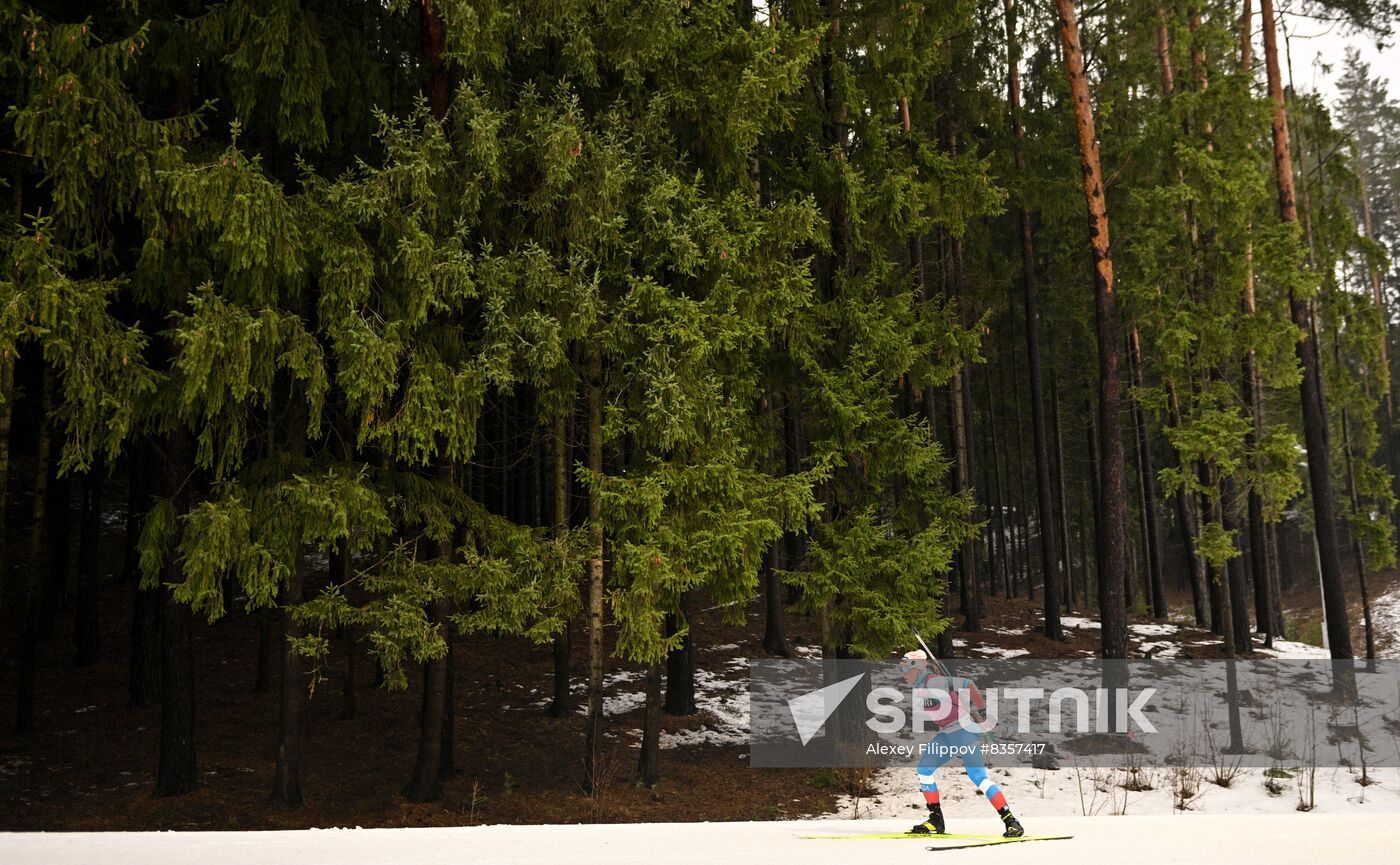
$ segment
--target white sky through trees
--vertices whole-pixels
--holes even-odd
[[[1371,65],[1371,75],[1389,81],[1388,92],[1392,98],[1400,94],[1400,43],[1395,36],[1380,39],[1373,33],[1359,32],[1342,21],[1301,14],[1301,6],[1296,0],[1279,4],[1287,41],[1281,40],[1280,48],[1287,44],[1291,59],[1293,82],[1299,91],[1320,91],[1331,105],[1336,99],[1336,83],[1344,72],[1345,51],[1348,47],[1355,48],[1363,60]],[[1258,5],[1256,1],[1253,31],[1257,55],[1263,50],[1259,31]]]

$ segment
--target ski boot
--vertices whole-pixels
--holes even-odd
[[[1001,817],[1005,826],[1003,837],[1009,838],[1022,837],[1025,833],[1023,826],[1007,808],[1000,812]]]
[[[945,819],[940,804],[928,804],[928,818],[911,828],[908,834],[922,835],[927,834],[944,834],[946,830]]]

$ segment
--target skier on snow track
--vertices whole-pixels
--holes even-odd
[[[900,667],[905,681],[917,688],[938,689],[947,692],[953,705],[936,722],[940,730],[923,753],[917,768],[919,786],[928,808],[928,818],[910,829],[910,834],[944,834],[946,826],[934,773],[952,756],[960,755],[967,775],[997,811],[1005,826],[1004,837],[1020,837],[1024,835],[1024,828],[1013,815],[999,786],[991,781],[984,765],[979,733],[959,726],[959,693],[964,690],[972,704],[969,714],[979,717],[985,706],[985,701],[973,682],[967,678],[952,676],[943,664],[923,650],[915,650],[904,654]]]

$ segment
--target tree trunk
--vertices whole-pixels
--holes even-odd
[[[438,781],[448,781],[456,774],[455,753],[455,696],[456,664],[459,653],[454,647],[449,626],[444,618],[444,629],[450,631],[447,637],[448,651],[443,660],[444,666],[444,678],[440,733],[441,742],[439,750],[438,771]]]
[[[446,656],[423,663],[423,688],[421,701],[418,749],[413,773],[403,792],[408,801],[418,803],[439,801],[442,797],[441,774],[443,735],[442,727],[447,696],[447,660]],[[446,628],[447,602],[441,598],[430,602],[428,614],[433,627]]]
[[[58,475],[58,461],[56,452],[51,462],[44,520],[47,549],[46,577],[43,588],[39,624],[39,640],[44,641],[53,638],[56,612],[69,603],[69,582],[71,567],[71,499],[72,485],[70,475]]]
[[[1068,608],[1073,609],[1076,602],[1073,554],[1071,549],[1066,489],[1066,469],[1061,426],[1058,391],[1056,379],[1052,372],[1050,379],[1051,405],[1051,421],[1056,472],[1056,502],[1060,535],[1060,548],[1063,552],[1065,596]]]
[[[271,804],[277,810],[293,810],[301,806],[302,720],[307,699],[305,660],[292,646],[292,641],[304,636],[304,629],[294,615],[305,599],[306,563],[301,551],[301,538],[299,532],[292,548],[293,561],[279,592],[279,613],[282,637],[277,648],[280,668],[278,745]],[[293,386],[287,413],[288,455],[304,460],[309,454],[307,438],[307,405],[300,386]]]
[[[1274,619],[1274,633],[1278,638],[1287,639],[1287,632],[1282,605],[1282,570],[1279,552],[1279,534],[1280,528],[1278,524],[1273,524],[1267,534],[1266,541],[1266,549],[1268,556],[1270,588],[1272,598],[1276,601],[1273,611]]]
[[[660,753],[659,742],[661,723],[661,686],[662,672],[660,663],[653,663],[647,667],[645,680],[646,684],[644,718],[644,722],[640,752],[637,784],[648,789],[655,788],[660,782]],[[671,699],[669,684],[666,698],[668,705]]]
[[[1275,608],[1278,602],[1268,571],[1267,543],[1262,499],[1255,485],[1251,484],[1248,491],[1247,510],[1251,554],[1250,558],[1251,574],[1255,595],[1255,607],[1259,630],[1264,633],[1264,646],[1272,648],[1275,631]],[[1244,355],[1241,370],[1243,400],[1250,415],[1250,427],[1246,434],[1246,450],[1253,453],[1263,433],[1264,425],[1262,395],[1255,354],[1252,349]],[[1252,261],[1252,248],[1246,248],[1246,288],[1243,300],[1245,315],[1252,318],[1256,313]]]
[[[1240,71],[1248,76],[1252,70],[1252,0],[1243,0],[1240,22],[1241,35],[1240,50]]]
[[[1157,53],[1163,96],[1168,99],[1174,94],[1174,71],[1170,48],[1170,30],[1167,12],[1163,6],[1157,5],[1156,12],[1158,20],[1156,31]]]
[[[1375,653],[1375,641],[1367,576],[1367,564],[1364,546],[1357,534],[1353,530],[1351,538],[1359,589],[1361,595],[1366,657],[1369,669],[1374,669]],[[1356,480],[1348,414],[1344,407],[1340,414],[1347,489],[1351,513],[1355,517],[1361,515],[1361,505]],[[1340,344],[1340,334],[1334,329],[1333,336],[1334,356],[1338,365],[1342,363]]]
[[[1008,573],[1005,597],[1010,598],[1019,596],[1021,578],[1027,567],[1020,542],[1020,495],[1022,491],[1016,470],[1020,455],[1014,452],[1009,442],[1004,442],[998,447],[1007,457],[1003,464],[1005,468],[1005,492],[1002,518],[1007,548],[1007,563]],[[1015,387],[1015,370],[1007,370],[1012,364],[999,364],[1001,393],[1012,392]],[[1019,435],[1019,420],[1013,416],[1011,435]],[[1012,352],[1013,340],[1008,346],[1008,352]],[[1008,297],[1008,303],[1014,302],[1012,298]]]
[[[1033,234],[1030,214],[1022,200],[1018,210],[1025,317],[1033,449],[1035,464],[1042,579],[1044,583],[1044,630],[1048,639],[1061,640],[1059,578],[1054,515],[1041,367],[1040,330]],[[1023,148],[1024,134],[1020,118],[1021,103],[1019,66],[1020,49],[1016,28],[1016,0],[1004,0],[1008,58],[1008,99],[1013,137],[1013,163],[1018,176],[1025,173]]]
[[[779,571],[783,568],[782,557],[784,542],[781,537],[772,541],[765,553],[762,569],[764,586],[765,622],[763,646],[765,652],[775,657],[792,657],[792,650],[786,635],[784,608],[784,588]]]
[[[13,421],[14,381],[14,356],[7,353],[0,360],[0,533],[4,533],[9,525],[8,512],[8,489],[11,447],[10,443]],[[10,586],[14,564],[11,557],[11,550],[8,543],[0,543],[0,617],[4,612],[4,604],[10,595]],[[15,189],[17,203],[20,190]]]
[[[1140,487],[1142,495],[1144,538],[1147,562],[1147,595],[1154,618],[1163,619],[1167,616],[1164,585],[1165,581],[1157,507],[1157,497],[1146,413],[1141,403],[1134,398],[1132,410],[1134,418]],[[1129,363],[1134,384],[1139,389],[1145,387],[1140,338],[1135,326],[1130,333]]]
[[[552,468],[551,481],[552,530],[554,538],[561,543],[569,528],[570,489],[568,468],[569,464],[569,442],[568,437],[569,419],[575,402],[571,391],[566,406],[554,420],[551,447]],[[554,639],[552,648],[553,668],[553,697],[549,713],[556,718],[568,717],[573,709],[570,688],[570,665],[571,645],[570,622],[565,620],[564,625]]]
[[[1231,606],[1231,594],[1228,590],[1228,573],[1222,571],[1220,565],[1208,564],[1207,569],[1210,580],[1216,587],[1216,596],[1219,602],[1219,612],[1215,619],[1217,631],[1221,636],[1226,658],[1235,659],[1237,650],[1234,635],[1234,627]],[[1213,492],[1205,496],[1207,520],[1223,525],[1226,521],[1225,510],[1222,505],[1218,476],[1213,468],[1202,465],[1198,469],[1202,485]]]
[[[975,490],[975,478],[977,473],[976,456],[975,412],[973,404],[973,367],[965,364],[962,371],[964,386],[962,390],[966,468],[967,483]],[[982,586],[979,574],[977,552],[977,539],[975,535],[965,542],[965,549],[969,550],[970,554],[965,565],[972,605],[979,623],[983,612]],[[972,629],[981,628],[979,624]]]
[[[1316,342],[1309,337],[1311,329],[1307,304],[1290,290],[1289,299],[1290,318],[1301,332],[1295,349],[1302,369],[1300,392],[1324,606],[1327,622],[1329,648],[1333,659],[1351,659],[1353,655],[1346,598],[1341,576],[1340,555],[1336,527],[1336,513],[1328,438],[1328,421],[1321,388],[1320,370]],[[1273,0],[1260,0],[1269,96],[1273,103],[1272,131],[1280,216],[1285,223],[1296,223],[1298,219],[1289,136],[1278,55]]]
[[[1017,354],[1012,350],[1012,379],[1010,390],[1013,398],[1015,490],[1017,505],[1017,518],[1016,523],[1021,540],[1021,560],[1023,564],[1022,574],[1024,578],[1027,599],[1033,601],[1035,597],[1032,557],[1030,543],[1030,527],[1028,497],[1023,469],[1026,464],[1022,433],[1024,429],[1020,389],[1021,377]]]
[[[149,443],[139,438],[129,449],[128,476],[128,504],[125,529],[126,535],[124,554],[123,579],[133,585],[133,601],[128,669],[128,706],[133,709],[151,706],[160,700],[159,676],[160,658],[159,634],[161,591],[159,587],[143,587],[137,551],[145,516],[150,507],[149,460]]]
[[[257,694],[267,693],[271,690],[272,666],[275,638],[280,637],[280,633],[274,633],[281,624],[273,607],[260,607],[254,613],[257,626],[257,650],[255,660],[255,680],[252,691]],[[278,423],[269,410],[263,448],[263,458],[271,460],[278,451],[277,437]]]
[[[994,519],[995,510],[998,505],[992,491],[994,486],[991,477],[989,465],[991,461],[984,457],[978,464],[979,479],[976,487],[984,494],[985,500],[983,521],[986,527],[978,534],[979,546],[979,560],[982,564],[982,571],[979,575],[979,586],[994,597],[997,593],[999,584],[997,579],[999,561],[993,533],[990,528]]]
[[[1221,588],[1222,582],[1218,577],[1217,568],[1207,565],[1207,604],[1210,615],[1209,629],[1214,634],[1220,635],[1224,633],[1222,626]],[[1210,503],[1201,498],[1201,512],[1207,515],[1212,513]]]
[[[1206,627],[1210,621],[1212,609],[1207,601],[1214,597],[1214,582],[1209,578],[1206,565],[1197,552],[1195,544],[1199,534],[1199,524],[1195,498],[1184,486],[1178,488],[1175,497],[1178,516],[1184,538],[1183,548],[1186,566],[1185,572],[1192,595],[1194,616],[1198,627]],[[1159,61],[1164,95],[1169,98],[1174,95],[1174,75],[1171,62],[1169,21],[1165,7],[1158,5],[1157,10],[1159,21],[1157,33]],[[1182,419],[1175,389],[1167,383],[1170,419],[1172,427],[1180,427]],[[1198,64],[1202,58],[1196,49],[1194,28],[1192,34],[1192,59],[1199,89],[1203,89],[1204,68]],[[1183,460],[1174,447],[1172,451],[1177,467],[1185,473],[1198,470]],[[1189,224],[1190,218],[1184,207],[1180,213],[1182,224]],[[1189,120],[1182,119],[1183,130],[1189,137],[1191,133]],[[1182,169],[1177,167],[1178,180],[1182,179]],[[1194,18],[1191,27],[1198,26]]]
[[[667,616],[666,625],[668,635],[673,635],[682,626],[689,625],[681,647],[667,655],[666,662],[665,713],[671,715],[690,716],[698,711],[695,698],[695,652],[690,592],[684,592],[680,595],[678,611]]]
[[[588,446],[587,468],[595,480],[589,487],[588,506],[590,553],[588,564],[588,657],[589,669],[587,717],[585,732],[585,764],[584,787],[590,796],[600,793],[598,754],[603,719],[602,704],[603,670],[604,540],[601,497],[597,484],[603,475],[602,406],[602,350],[596,346],[590,349],[587,390]]]
[[[1368,262],[1367,267],[1372,293],[1372,303],[1380,313],[1382,325],[1378,348],[1381,367],[1387,371],[1385,388],[1381,398],[1384,420],[1380,434],[1384,449],[1386,466],[1391,476],[1391,487],[1394,491],[1394,480],[1400,473],[1400,467],[1397,463],[1396,438],[1395,428],[1396,422],[1392,397],[1393,387],[1390,382],[1389,337],[1391,320],[1379,270]],[[1365,236],[1371,240],[1376,241],[1370,199],[1367,154],[1362,153],[1357,160],[1357,173]],[[1382,508],[1390,513],[1390,506],[1387,501]]]
[[[963,392],[965,367],[956,371],[950,383],[950,402],[954,447],[955,491],[960,493],[970,488],[969,462],[967,456],[967,442]],[[964,618],[963,629],[976,632],[980,625],[975,602],[972,593],[975,580],[975,539],[968,538],[957,553],[957,570],[960,594],[960,608]],[[968,519],[976,519],[970,513]]]
[[[775,538],[766,552],[762,569],[764,592],[765,624],[763,642],[764,652],[777,657],[790,657],[792,653],[786,634],[786,619],[783,601],[784,590],[780,575],[783,538]],[[770,392],[764,399],[762,404],[765,429],[770,443],[769,460],[774,474],[781,474],[785,469],[782,453],[783,442],[776,425],[774,404],[777,394]],[[670,692],[668,684],[667,697],[669,712]]]
[[[40,357],[39,423],[28,549],[27,574],[21,612],[24,617],[21,632],[18,681],[15,697],[15,716],[14,729],[17,734],[26,735],[33,732],[37,654],[40,610],[45,581],[45,555],[44,516],[48,508],[49,465],[51,460],[53,393],[52,372]]]
[[[1230,632],[1237,652],[1244,653],[1253,652],[1252,639],[1248,610],[1249,605],[1243,558],[1237,554],[1227,563],[1226,572],[1229,583],[1229,613],[1232,619]],[[1238,533],[1237,519],[1234,511],[1235,487],[1233,479],[1225,478],[1222,482],[1222,496],[1226,502],[1223,511],[1223,526],[1227,532]]]
[[[1096,562],[1092,560],[1094,545],[1090,544],[1088,526],[1092,523],[1094,510],[1092,496],[1087,508],[1081,496],[1077,505],[1081,517],[1079,536],[1079,545],[1083,566],[1080,573],[1081,577],[1081,596],[1083,606],[1087,609],[1092,603],[1096,603],[1096,599],[1091,598],[1090,581],[1090,573],[1096,573]]]
[[[450,599],[442,591],[428,603],[426,613],[431,626],[441,631],[447,648],[442,657],[424,662],[423,688],[417,756],[412,775],[404,790],[405,799],[417,803],[439,801],[442,797],[442,780],[451,774],[452,760],[451,751],[452,743],[451,726],[453,714],[452,701],[453,645],[449,615],[451,610]],[[430,556],[445,563],[453,560],[454,538],[444,540],[431,542]],[[453,483],[453,468],[445,454],[439,454],[435,472],[440,483]]]
[[[964,412],[965,401],[963,397],[964,379],[963,372],[965,365],[954,372],[948,386],[948,403],[952,440],[953,492],[958,495],[971,487],[967,454],[966,420]],[[975,544],[970,539],[955,551],[953,571],[957,578],[959,597],[959,607],[964,617],[963,628],[970,631],[978,628],[977,613],[971,598],[970,575],[975,574]],[[974,520],[975,516],[969,513],[967,520]]]
[[[447,735],[443,726],[449,709],[449,658],[451,647],[450,633],[443,633],[447,646],[444,656],[424,662],[418,748],[412,774],[403,791],[405,798],[415,803],[440,801],[442,794],[441,781],[444,756],[443,750]],[[445,120],[448,107],[448,83],[445,62],[445,27],[435,0],[422,0],[420,27],[420,50],[426,77],[424,92],[431,116],[440,124]],[[440,596],[430,601],[425,612],[432,627],[448,630],[449,600]],[[432,557],[449,557],[451,542],[433,542]],[[503,513],[498,498],[489,503],[479,497],[495,513]],[[450,475],[451,469],[440,454],[438,472]],[[484,444],[492,441],[489,427],[482,437]]]
[[[162,589],[161,630],[161,714],[160,751],[155,797],[182,795],[193,791],[197,784],[195,729],[195,695],[193,641],[193,609],[187,604],[176,600],[173,588]],[[191,432],[181,423],[167,435],[163,474],[165,493],[170,499],[177,517],[190,513],[193,499],[194,444]],[[161,582],[166,585],[182,583],[184,579],[181,563],[176,553],[179,535],[178,530],[165,561]]]
[[[100,537],[103,487],[106,477],[105,461],[98,457],[83,478],[75,602],[74,631],[77,666],[90,666],[100,659],[100,641],[98,595],[100,551]]]
[[[255,679],[253,693],[267,693],[271,690],[272,661],[275,640],[280,634],[274,621],[276,614],[272,609],[263,608],[256,611],[258,643],[255,664]]]
[[[343,649],[343,666],[341,678],[341,707],[339,715],[340,720],[352,720],[359,716],[356,689],[356,675],[358,648],[353,627],[344,623],[338,630],[337,636],[341,641]],[[343,586],[348,585],[352,579],[353,571],[348,539],[340,539],[330,554],[328,579],[331,584]]]
[[[1275,609],[1278,602],[1269,573],[1269,544],[1264,521],[1262,499],[1255,485],[1250,484],[1247,501],[1251,575],[1255,596],[1255,607],[1258,629],[1264,634],[1264,646],[1272,649],[1275,630]],[[1258,372],[1256,354],[1251,346],[1242,360],[1242,395],[1250,417],[1250,428],[1246,435],[1246,449],[1252,454],[1264,432],[1264,420],[1261,383]],[[1252,0],[1243,0],[1240,22],[1240,73],[1249,76],[1252,70]],[[1245,244],[1245,275],[1242,308],[1245,315],[1252,319],[1257,313],[1253,261],[1252,223]]]
[[[1098,537],[1101,530],[1101,512],[1100,503],[1101,499],[1099,445],[1095,410],[1092,401],[1086,398],[1084,411],[1087,447],[1090,465],[1090,497],[1092,508],[1094,532],[1095,567],[1095,580],[1091,583],[1088,572],[1085,576],[1084,593],[1086,605],[1089,603],[1090,585],[1094,585],[1093,598],[1093,606],[1098,607],[1097,577],[1098,573]]]
[[[1205,564],[1195,546],[1200,530],[1195,495],[1183,485],[1177,488],[1175,499],[1176,508],[1183,535],[1184,562],[1191,592],[1196,626],[1203,628],[1210,626],[1210,616],[1208,584]],[[1180,427],[1183,422],[1178,398],[1174,388],[1168,387],[1169,419],[1173,427]],[[1194,472],[1194,467],[1186,463],[1173,448],[1178,469],[1184,472]]]
[[[445,29],[444,22],[437,8],[437,0],[422,0],[421,48],[427,79],[424,90],[432,116],[440,122],[445,118],[449,97],[448,79],[444,60],[445,48]]]
[[[793,394],[787,394],[783,407],[783,442],[782,449],[784,468],[788,476],[798,472],[805,449],[805,444],[796,402]],[[784,538],[784,559],[788,569],[796,569],[801,566],[807,551],[807,534],[805,530],[788,532]],[[796,603],[800,598],[800,587],[789,584],[787,594],[788,604]],[[923,400],[925,410],[930,412],[934,388],[924,387]],[[934,423],[930,413],[928,420],[932,436]]]
[[[1218,617],[1226,663],[1226,700],[1229,734],[1229,743],[1222,751],[1227,754],[1242,753],[1242,740],[1239,710],[1239,696],[1235,663],[1236,645],[1231,607],[1231,594],[1227,584],[1221,584],[1217,592],[1222,609]],[[1199,469],[1202,485],[1215,491],[1206,497],[1206,511],[1209,520],[1228,526],[1230,521],[1222,504],[1223,491],[1217,484],[1219,479],[1215,472],[1202,465]],[[1229,575],[1222,575],[1218,566],[1208,565],[1209,578],[1215,583],[1229,583]]]
[[[988,433],[990,438],[992,461],[992,477],[991,490],[993,511],[990,517],[990,528],[995,549],[996,568],[993,575],[994,579],[999,577],[1004,597],[1011,598],[1010,571],[1007,547],[1005,510],[1006,502],[1002,481],[1003,472],[995,402],[993,398],[991,374],[984,376]]]
[[[1098,559],[1101,630],[1101,654],[1103,658],[1124,658],[1127,653],[1126,611],[1124,607],[1122,574],[1126,569],[1126,532],[1124,462],[1120,420],[1121,398],[1119,355],[1118,315],[1109,242],[1109,226],[1092,113],[1073,0],[1055,0],[1075,116],[1088,218],[1088,233],[1094,266],[1095,316],[1099,358],[1099,470],[1100,478]]]
[[[1251,486],[1247,500],[1250,547],[1250,575],[1255,595],[1255,610],[1258,629],[1264,636],[1264,646],[1270,649],[1273,645],[1276,600],[1268,571],[1268,560],[1265,523],[1263,517],[1262,500],[1257,491]]]
[[[972,489],[973,482],[966,389],[968,384],[967,373],[968,365],[964,362],[949,381],[949,402],[953,445],[954,491],[958,493]],[[960,608],[964,618],[963,629],[974,632],[980,628],[976,590],[976,539],[970,536],[956,554],[956,571],[959,580]],[[949,235],[948,278],[948,294],[959,319],[965,292],[963,247],[961,238]],[[946,148],[951,155],[956,156],[958,149],[957,131],[950,125],[945,125],[944,135]],[[968,514],[968,520],[975,520],[975,514]]]
[[[568,717],[572,710],[572,699],[570,689],[571,625],[567,620],[552,642],[551,653],[553,665],[553,695],[549,712],[552,717],[559,718]]]
[[[281,660],[280,668],[278,745],[271,804],[278,810],[294,810],[302,805],[300,784],[302,751],[301,744],[302,713],[306,699],[304,658],[291,648],[290,641],[302,635],[302,627],[295,621],[294,611],[303,601],[305,578],[303,558],[298,551],[295,562],[283,587],[281,601],[282,639],[278,649]]]
[[[146,513],[151,509],[150,457],[147,452],[148,445],[145,438],[138,438],[127,446],[126,471],[126,522],[123,528],[125,535],[122,546],[122,582],[141,583],[141,531],[146,525]]]

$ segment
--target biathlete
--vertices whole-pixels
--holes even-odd
[[[1002,789],[989,778],[983,760],[979,732],[959,726],[959,692],[965,690],[972,705],[967,715],[979,719],[984,716],[985,701],[973,682],[965,677],[953,677],[943,664],[922,649],[904,654],[900,667],[905,681],[917,688],[939,689],[948,692],[952,706],[936,723],[940,730],[925,750],[917,767],[919,786],[928,809],[928,817],[910,830],[910,834],[942,834],[946,832],[946,822],[941,809],[940,794],[934,778],[935,772],[954,755],[960,755],[967,775],[998,813],[1004,825],[1003,837],[1022,837],[1025,830],[1009,809]]]

